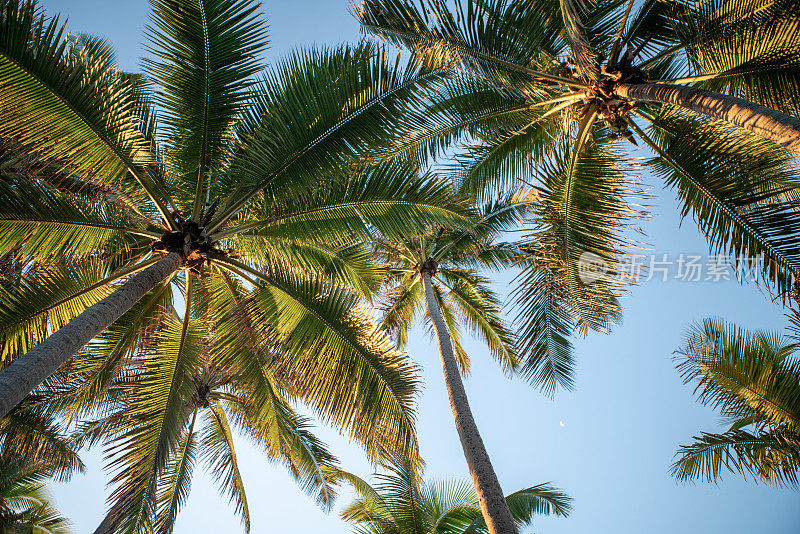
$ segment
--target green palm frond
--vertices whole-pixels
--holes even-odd
[[[573,362],[569,338],[573,331],[585,333],[587,329],[606,331],[620,318],[618,299],[628,284],[625,259],[636,246],[627,234],[634,221],[644,216],[634,204],[642,199],[642,194],[627,173],[627,162],[621,162],[590,139],[582,152],[576,155],[573,147],[566,145],[550,159],[543,162],[539,172],[540,188],[530,193],[538,202],[532,203],[529,225],[534,230],[520,247],[526,256],[514,298],[518,311],[516,321],[519,326],[520,353],[527,356],[522,369],[530,379],[551,395],[558,386],[571,387]],[[597,279],[582,280],[580,269],[586,255],[606,265],[606,273]]]
[[[762,331],[748,331],[716,319],[707,319],[688,330],[685,343],[679,351],[678,368],[686,383],[696,383],[695,392],[699,401],[718,409],[726,418],[734,420],[731,428],[723,434],[703,433],[690,444],[682,446],[672,467],[672,474],[680,480],[704,479],[710,483],[719,480],[723,471],[738,472],[747,479],[748,475],[769,485],[797,487],[800,457],[800,362],[794,356],[798,346],[777,333]]]
[[[264,237],[279,237],[292,236],[297,239],[325,242],[347,238],[371,239],[376,234],[390,238],[406,235],[425,224],[466,225],[467,210],[446,185],[431,175],[419,176],[417,165],[412,163],[396,160],[381,165],[357,168],[347,167],[335,169],[327,175],[325,183],[291,197],[281,190],[279,198],[270,198],[268,202],[254,203],[248,210],[247,217],[220,233],[220,237],[243,235],[258,235]]]
[[[212,233],[263,190],[303,193],[314,191],[320,182],[317,178],[342,167],[349,168],[355,156],[363,156],[391,143],[404,132],[395,117],[408,113],[414,115],[429,93],[448,77],[449,73],[434,56],[422,61],[412,60],[408,66],[389,63],[384,51],[374,45],[362,44],[354,47],[299,50],[280,62],[255,89],[253,101],[247,108],[235,134],[242,141],[233,156],[232,172],[220,177],[219,190],[225,200],[208,231]]]
[[[192,307],[188,304],[182,321],[171,315],[165,315],[162,329],[156,334],[160,342],[146,355],[142,355],[137,363],[142,367],[127,386],[131,389],[130,398],[118,419],[115,430],[109,437],[114,439],[109,449],[110,466],[116,473],[111,481],[115,486],[110,499],[115,528],[124,532],[137,533],[152,527],[156,519],[157,488],[159,477],[166,469],[170,459],[179,446],[186,427],[189,423],[189,405],[184,401],[192,397],[193,385],[189,379],[189,373],[196,365],[201,351],[202,325],[190,320],[189,311]],[[190,304],[192,300],[190,293],[186,296]]]
[[[506,499],[513,517],[520,527],[530,524],[536,516],[554,515],[561,517],[568,517],[572,511],[571,497],[548,483],[543,483],[508,495]],[[456,531],[462,534],[484,534],[488,532],[484,519],[473,505],[473,509],[466,509],[472,512],[473,517],[469,524],[462,530]]]
[[[741,474],[746,479],[748,475],[769,485],[797,487],[800,468],[800,442],[797,435],[786,436],[775,432],[760,432],[756,434],[742,430],[732,430],[722,434],[710,434],[704,433],[689,445],[682,446],[677,454],[678,458],[672,467],[672,474],[682,481],[698,479],[714,482],[718,481],[724,471]]]
[[[385,275],[384,270],[373,261],[368,245],[362,242],[337,242],[334,237],[326,241],[314,239],[309,241],[289,235],[264,238],[257,236],[237,236],[235,241],[237,250],[242,258],[252,264],[283,265],[289,271],[298,276],[305,276],[310,272],[335,284],[340,284],[353,289],[369,300],[373,298]]]
[[[171,533],[179,510],[185,503],[189,496],[192,472],[195,466],[198,446],[198,438],[194,429],[195,415],[190,423],[164,470],[166,474],[158,480],[156,511],[156,524],[158,532]]]
[[[11,459],[23,465],[36,467],[37,472],[46,473],[47,478],[53,476],[62,481],[68,480],[74,472],[84,472],[85,466],[76,451],[77,448],[65,431],[64,425],[51,413],[41,410],[33,398],[27,403],[17,407],[8,415],[0,421],[0,448],[2,457]]]
[[[142,227],[137,221],[132,221],[123,210],[114,204],[93,205],[76,195],[61,196],[49,186],[21,181],[13,184],[6,182],[0,183],[0,201],[3,205],[3,211],[0,215],[0,255],[18,249],[24,254],[37,257],[41,261],[50,258],[66,256],[85,256],[102,251],[113,252],[147,248],[160,234]]]
[[[53,265],[34,266],[12,285],[0,284],[0,292],[4,305],[0,311],[0,341],[2,345],[2,362],[7,365],[15,357],[25,353],[48,336],[50,332],[58,329],[109,293],[109,288],[104,285],[96,286],[95,281],[109,278],[111,273],[108,265],[100,262],[93,264],[67,262]]]
[[[326,448],[312,433],[309,421],[294,412],[286,398],[282,386],[270,367],[275,354],[279,349],[275,340],[263,333],[249,303],[248,293],[236,280],[224,272],[208,281],[212,301],[219,314],[215,330],[219,333],[212,350],[214,365],[230,374],[233,379],[229,391],[233,396],[224,396],[219,401],[229,413],[234,426],[242,435],[247,435],[262,447],[270,458],[285,465],[291,474],[305,490],[314,496],[321,505],[328,507],[335,496],[324,473],[324,467],[335,464],[335,459]]]
[[[563,81],[579,86],[584,85],[576,80],[564,79],[554,72],[551,60],[566,49],[566,43],[559,34],[561,21],[559,4],[552,0],[540,0],[524,3],[495,0],[485,2],[457,1],[453,13],[442,0],[421,1],[407,0],[366,0],[356,13],[365,29],[393,43],[419,53],[438,48],[445,51],[479,77],[515,90],[541,94],[541,85],[532,84],[531,76],[548,82]]]
[[[689,75],[705,78],[699,85],[708,90],[734,95],[795,116],[800,112],[797,102],[800,95],[800,77],[797,73],[800,66],[800,14],[800,4],[795,0],[784,0],[767,5],[749,1],[733,2],[712,1],[699,3],[683,2],[678,4],[685,7],[680,16],[674,17],[674,30],[686,47],[685,52],[691,71]]]
[[[0,460],[0,528],[3,532],[16,533],[23,533],[27,532],[55,534],[72,534],[73,532],[69,521],[60,515],[53,505],[53,497],[43,480],[50,474],[47,463],[30,463],[4,456]]]
[[[573,375],[575,366],[572,343],[570,339],[574,330],[574,313],[570,305],[570,299],[557,274],[546,268],[534,266],[525,267],[519,278],[519,289],[514,297],[517,314],[515,321],[519,342],[519,353],[525,356],[520,371],[531,383],[538,386],[548,395],[553,395],[558,387],[572,389],[574,382]]]
[[[406,273],[397,285],[383,294],[384,301],[381,307],[381,327],[389,333],[401,349],[406,345],[408,338],[408,330],[416,321],[419,316],[423,313],[424,289],[420,278],[411,273]]]
[[[165,219],[170,219],[156,187],[145,169],[154,161],[148,143],[138,129],[138,122],[132,114],[129,87],[108,62],[106,57],[91,45],[75,50],[82,42],[68,40],[58,18],[47,20],[33,3],[4,0],[0,12],[0,105],[4,118],[0,130],[0,137],[13,138],[40,156],[100,183],[116,185],[127,181],[129,173],[146,192]]]
[[[364,444],[370,457],[376,460],[403,448],[416,455],[413,401],[416,388],[416,370],[404,354],[394,350],[363,303],[345,288],[330,286],[319,280],[289,276],[284,272],[260,273],[235,260],[220,258],[220,262],[257,279],[264,284],[251,294],[249,304],[252,317],[281,348],[276,365],[276,373],[300,399],[312,406],[320,417]]]
[[[800,362],[792,356],[797,347],[776,333],[760,332],[749,332],[719,320],[707,319],[689,329],[684,345],[679,352],[679,369],[686,383],[697,382],[696,390],[699,401],[728,413],[754,414],[763,420],[775,425],[784,425],[797,434],[800,428]]]
[[[719,123],[702,122],[697,118],[672,110],[665,110],[653,119],[653,140],[660,157],[649,162],[659,176],[663,177],[668,185],[675,188],[684,204],[682,216],[691,213],[708,239],[712,253],[727,253],[743,274],[751,271],[784,296],[800,273],[800,243],[796,235],[800,223],[795,209],[796,193],[800,175],[797,165],[780,149],[768,141],[742,130],[729,128]]]
[[[250,515],[243,483],[236,457],[231,429],[225,412],[220,404],[214,400],[204,414],[206,421],[206,430],[201,439],[202,452],[205,461],[213,473],[222,493],[226,494],[233,503],[236,513],[241,516],[246,532],[250,531]]]
[[[164,315],[173,311],[173,287],[169,279],[162,283],[89,344],[86,350],[77,357],[70,370],[73,373],[82,372],[81,383],[65,397],[69,406],[62,408],[74,418],[81,419],[92,413],[96,413],[98,407],[104,408],[106,402],[113,402],[113,396],[121,394],[126,389],[115,387],[116,380],[128,373],[138,354],[149,352],[158,340],[156,333],[162,323]]]
[[[145,63],[150,74],[160,87],[157,102],[164,111],[160,119],[165,152],[173,171],[182,183],[185,209],[196,219],[210,195],[210,176],[223,165],[229,149],[231,129],[248,96],[252,77],[260,71],[259,57],[266,48],[266,24],[258,11],[259,4],[250,0],[154,0],[148,39],[153,57]]]

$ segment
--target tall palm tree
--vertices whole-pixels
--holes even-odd
[[[341,516],[354,524],[354,531],[363,534],[476,534],[488,532],[478,502],[477,494],[468,482],[455,479],[440,480],[424,483],[408,463],[398,462],[388,467],[387,472],[376,476],[378,483],[373,486],[355,475],[338,470],[333,473],[335,477],[351,484],[359,497],[341,512]],[[547,484],[540,484],[508,495],[506,499],[514,520],[520,527],[531,523],[535,516],[552,514],[565,517],[571,512],[571,499],[566,494]]]
[[[449,57],[462,76],[444,91],[414,135],[395,146],[395,152],[414,151],[422,157],[438,153],[444,144],[466,138],[467,142],[448,170],[457,174],[465,190],[488,196],[521,180],[536,180],[542,197],[532,216],[529,257],[519,291],[523,368],[549,391],[572,385],[573,358],[569,334],[576,329],[606,330],[620,315],[618,297],[626,286],[633,223],[642,215],[640,193],[632,175],[640,163],[625,155],[628,140],[653,154],[644,164],[680,196],[683,216],[692,215],[708,238],[712,252],[731,255],[738,268],[752,268],[752,257],[764,256],[759,275],[785,299],[800,273],[800,211],[796,210],[797,167],[791,155],[800,148],[800,4],[795,0],[624,1],[620,0],[457,0],[453,3],[439,0],[364,0],[356,13],[366,30],[421,55],[436,52]],[[584,254],[608,271],[600,283],[582,283],[578,271]]]
[[[178,355],[174,349],[181,341],[183,322],[168,313],[153,321],[156,340],[131,357],[102,394],[91,371],[107,363],[125,331],[113,329],[100,337],[87,354],[80,355],[68,370],[88,376],[64,381],[72,401],[60,407],[60,412],[84,416],[85,422],[80,425],[77,443],[91,446],[103,441],[109,469],[114,473],[107,517],[97,532],[169,532],[189,494],[194,466],[201,460],[241,517],[246,532],[250,530],[250,513],[235,449],[233,431],[259,445],[270,460],[284,464],[297,481],[325,507],[332,503],[331,486],[320,469],[336,461],[311,431],[308,419],[294,412],[289,402],[298,396],[285,393],[295,385],[277,370],[278,353],[268,353],[252,333],[252,328],[242,328],[241,323],[256,322],[259,317],[245,308],[253,304],[253,296],[231,276],[190,282],[201,296],[183,341],[185,351]],[[246,336],[235,349],[227,337]],[[201,306],[215,310],[201,319]],[[167,428],[177,419],[177,429]]]
[[[296,376],[305,394],[337,424],[370,442],[384,437],[374,426],[397,423],[391,438],[411,438],[409,385],[399,379],[397,358],[389,358],[341,312],[346,303],[369,288],[374,272],[358,249],[357,239],[412,230],[423,221],[454,222],[462,220],[460,209],[450,203],[442,186],[418,180],[410,162],[376,168],[359,167],[354,156],[383,144],[402,131],[394,117],[418,109],[420,101],[448,75],[435,61],[413,61],[407,66],[387,62],[382,51],[371,45],[297,51],[265,73],[259,59],[266,46],[266,24],[252,0],[153,0],[146,75],[121,73],[107,44],[92,38],[68,36],[57,17],[47,18],[32,0],[0,0],[0,172],[0,256],[16,250],[26,275],[12,294],[4,293],[1,315],[3,352],[13,362],[0,373],[0,415],[4,415],[90,341],[139,302],[143,314],[131,319],[139,328],[119,346],[118,356],[146,341],[148,314],[157,312],[173,287],[185,291],[181,340],[174,349],[180,356],[190,324],[190,309],[196,305],[187,276],[231,276],[254,282],[265,322],[258,334],[283,338],[284,348],[310,369],[309,358],[321,358],[330,376]]]
[[[37,533],[60,534],[72,534],[72,530],[69,521],[62,517],[54,507],[52,497],[44,481],[52,473],[49,465],[45,463],[28,463],[0,454],[0,532],[11,534],[32,534]]]
[[[407,333],[424,308],[436,335],[447,390],[458,434],[483,514],[492,533],[515,531],[514,521],[473,417],[460,373],[468,369],[469,357],[460,342],[459,325],[465,325],[485,341],[491,352],[506,370],[514,370],[517,362],[513,335],[504,324],[499,299],[490,287],[489,280],[480,274],[476,269],[508,266],[516,251],[512,245],[493,243],[499,232],[519,222],[527,207],[519,195],[508,195],[504,200],[489,203],[482,208],[476,226],[468,231],[460,231],[437,227],[397,242],[380,242],[375,246],[378,257],[385,261],[390,271],[383,325],[398,338],[401,347],[406,343]]]
[[[746,330],[719,320],[707,319],[689,329],[684,345],[679,351],[679,369],[686,383],[696,383],[695,391],[700,402],[718,409],[730,423],[730,428],[722,434],[703,433],[690,444],[681,447],[671,472],[680,480],[703,479],[712,482],[719,480],[723,471],[737,472],[771,485],[797,487],[800,468],[800,361],[795,356],[799,346],[786,337],[774,332]]]

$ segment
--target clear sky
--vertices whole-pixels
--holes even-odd
[[[576,344],[579,363],[575,392],[560,392],[552,401],[519,380],[506,380],[476,341],[466,345],[473,358],[473,373],[466,383],[473,410],[501,482],[507,493],[550,480],[575,497],[575,512],[569,519],[538,519],[530,532],[616,534],[693,532],[790,534],[800,531],[800,495],[796,491],[771,489],[728,474],[719,485],[677,483],[667,474],[676,448],[701,431],[719,431],[722,427],[713,411],[697,404],[676,373],[672,357],[687,324],[708,316],[720,316],[748,327],[781,329],[787,324],[782,311],[751,286],[740,286],[737,282],[695,283],[672,280],[644,282],[625,300],[625,322],[609,336],[592,335]],[[238,452],[252,516],[252,533],[296,534],[314,532],[341,534],[350,531],[337,515],[351,495],[346,492],[327,516],[297,488],[280,467],[271,465],[249,444],[239,439]],[[430,477],[467,476],[467,470],[455,432],[434,344],[418,329],[408,351],[423,366],[425,387],[419,402],[418,430]],[[359,40],[358,26],[347,11],[350,0],[271,0],[262,7],[270,21],[271,47],[267,59],[271,62],[296,46]],[[68,17],[70,31],[100,34],[116,47],[122,68],[136,71],[144,51],[144,28],[150,11],[146,0],[39,0],[50,14],[59,12]],[[707,248],[691,219],[680,225],[675,197],[652,178],[644,183],[652,188],[654,218],[643,223],[651,248],[674,259],[681,254],[706,254]],[[78,534],[93,532],[105,513],[105,479],[99,451],[85,454],[89,472],[54,488],[59,508],[74,521]],[[175,534],[202,532],[238,532],[242,530],[232,511],[198,465],[190,497],[177,522]],[[372,471],[358,448],[326,428],[319,431],[347,469],[364,476]],[[507,275],[497,278],[500,291],[507,291],[511,277]]]

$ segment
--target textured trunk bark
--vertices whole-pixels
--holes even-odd
[[[104,519],[94,532],[94,534],[113,534],[111,528],[113,521],[111,513],[109,513]]]
[[[101,301],[93,305],[24,355],[16,359],[4,370],[0,373],[0,418],[4,417],[35,388],[73,356],[91,340],[127,311],[148,292],[181,266],[181,256],[176,253],[171,253],[135,276]]]
[[[731,123],[772,141],[800,155],[800,119],[779,112],[739,98],[715,93],[687,86],[664,84],[619,84],[615,90],[616,95],[622,98],[636,101],[657,102],[671,104]]]
[[[430,272],[423,272],[423,278],[427,308],[436,332],[445,381],[456,427],[479,500],[481,510],[490,534],[517,534],[517,528],[510,511],[473,417],[455,357],[451,338],[433,292]]]

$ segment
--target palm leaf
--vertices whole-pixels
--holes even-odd
[[[196,220],[210,192],[211,173],[222,166],[229,148],[231,127],[249,94],[250,80],[261,68],[259,57],[266,48],[266,25],[258,12],[258,4],[249,0],[152,0],[153,10],[148,36],[153,57],[146,62],[149,73],[160,86],[157,101],[163,112],[161,119],[165,149],[172,169],[184,186],[185,203]]]
[[[11,137],[52,162],[59,162],[67,168],[100,182],[114,185],[125,181],[129,172],[155,203],[162,217],[167,218],[167,211],[156,193],[157,189],[144,169],[154,160],[148,144],[138,129],[138,122],[132,114],[129,87],[108,63],[107,58],[92,45],[78,50],[73,48],[82,44],[66,39],[63,26],[55,19],[46,20],[33,3],[14,0],[3,0],[0,21],[0,105],[5,119],[0,127],[0,137]]]

